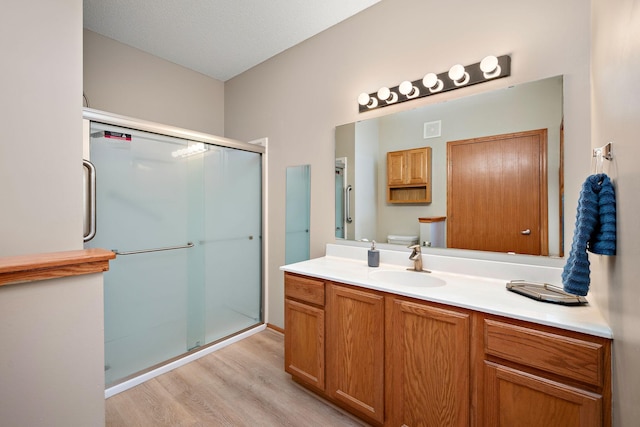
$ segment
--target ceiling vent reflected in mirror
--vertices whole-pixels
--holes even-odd
[[[441,122],[439,119],[438,121],[426,122],[424,123],[423,138],[426,139],[438,137],[442,136],[441,135]]]
[[[499,57],[493,56],[487,56],[480,62],[465,66],[460,64],[455,64],[447,71],[438,74],[431,72],[427,73],[423,78],[413,81],[405,81],[394,87],[382,87],[378,91],[370,93],[363,92],[358,96],[359,112],[361,113],[390,105],[437,94],[485,82],[494,79],[510,76],[510,56],[504,55]]]

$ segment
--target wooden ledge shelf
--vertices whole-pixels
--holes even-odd
[[[442,217],[419,217],[419,222],[422,223],[428,223],[441,222],[446,220],[446,217],[444,216],[440,216]]]
[[[117,256],[111,250],[97,249],[91,249],[59,252],[5,257],[0,257],[0,286],[42,280],[109,271],[109,261]]]

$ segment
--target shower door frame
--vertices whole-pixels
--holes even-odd
[[[173,126],[142,120],[89,108],[83,108],[83,116],[88,130],[89,122],[94,122],[179,138],[191,141],[198,142],[260,154],[261,158],[261,232],[260,305],[260,315],[261,321],[255,329],[263,330],[268,321],[266,314],[266,302],[268,298],[266,281],[268,276],[266,274],[267,258],[265,250],[267,246],[267,226],[266,222],[267,202],[266,176],[267,172],[266,157],[266,150],[264,146],[235,140]],[[149,372],[140,376],[140,380],[134,379],[115,386],[105,391],[105,397],[109,397],[156,376]],[[177,359],[184,358],[185,363],[194,359],[195,353],[206,352],[225,345],[219,341],[228,340],[224,338],[200,347],[196,350],[186,352]],[[88,161],[89,145],[88,131],[85,131],[86,137],[83,143],[83,157]],[[238,332],[231,340],[237,337],[245,337],[249,331],[244,330]],[[165,370],[160,368],[158,374]],[[173,365],[177,362],[168,361]]]

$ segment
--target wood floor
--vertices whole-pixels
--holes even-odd
[[[110,398],[106,402],[106,426],[113,426],[283,426],[337,426],[359,426],[366,425],[354,419],[307,392],[292,381],[289,375],[284,372],[284,336],[279,333],[268,329]]]

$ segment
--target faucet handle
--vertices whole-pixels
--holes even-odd
[[[420,252],[421,250],[421,246],[418,244],[414,244],[416,245],[411,245],[406,248],[408,248],[413,250],[417,252]]]

